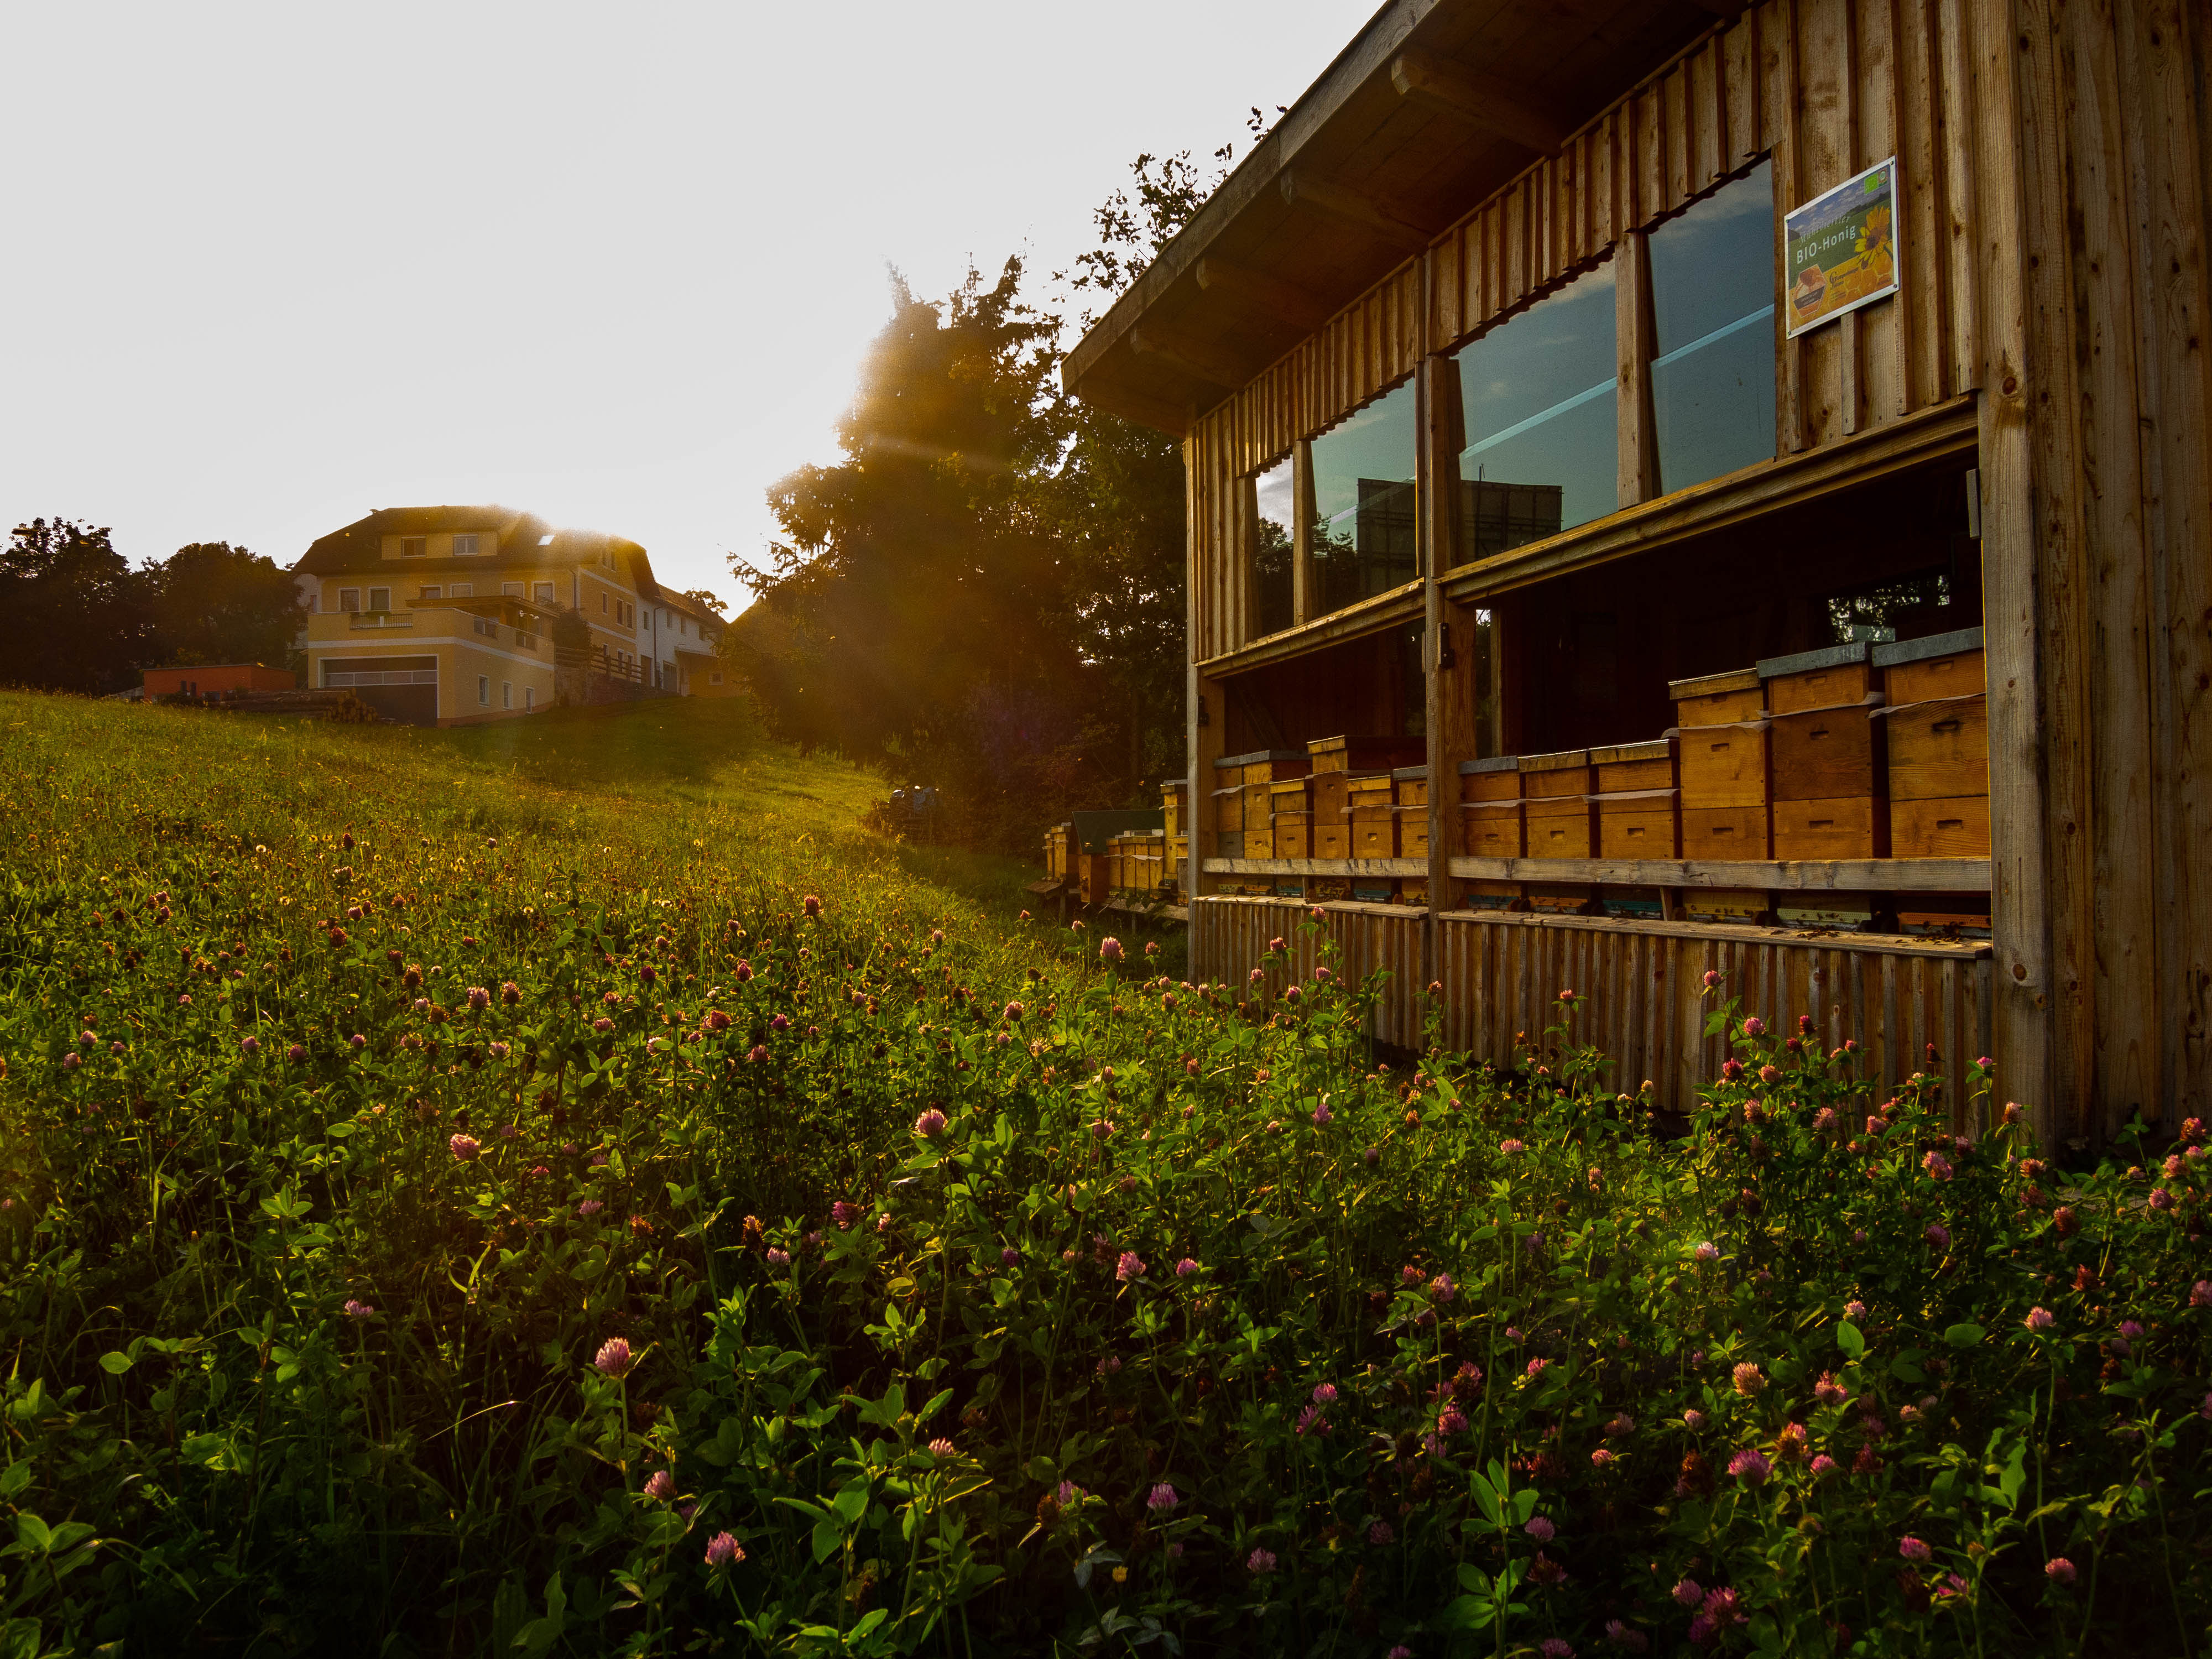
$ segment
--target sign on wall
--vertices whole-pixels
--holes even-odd
[[[1896,157],[1889,158],[1790,212],[1785,216],[1788,336],[1794,337],[1845,313],[1895,293],[1899,285],[1896,239]]]

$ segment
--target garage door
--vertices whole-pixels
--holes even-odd
[[[358,659],[326,659],[322,665],[323,688],[349,690],[386,720],[402,723],[434,725],[438,714],[437,660],[431,657],[383,657]]]

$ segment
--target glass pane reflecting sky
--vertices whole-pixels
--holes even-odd
[[[1291,626],[1294,618],[1291,554],[1294,531],[1295,486],[1293,461],[1287,457],[1256,477],[1257,520],[1254,550],[1258,635],[1266,635]]]
[[[1662,492],[1672,492],[1769,458],[1774,453],[1775,394],[1774,292],[1774,212],[1771,167],[1765,163],[1656,228],[1650,237],[1656,352],[1651,369]]]
[[[1458,355],[1468,443],[1459,459],[1463,513],[1471,516],[1460,540],[1462,556],[1475,557],[1522,544],[1613,512],[1618,504],[1614,271],[1609,262],[1573,281],[1555,294],[1462,348]]]
[[[1414,480],[1418,446],[1415,388],[1410,379],[1312,441],[1310,447],[1316,519],[1313,536],[1314,578],[1319,592],[1317,614],[1324,614],[1413,580],[1416,574]]]

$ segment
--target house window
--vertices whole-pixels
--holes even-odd
[[[556,603],[554,583],[548,581],[538,581],[534,584],[533,592],[536,603],[550,606]]]
[[[1775,452],[1774,210],[1771,163],[1762,163],[1746,177],[1729,184],[1652,231],[1649,236],[1655,339],[1650,374],[1661,491],[1668,494],[1773,457]]]
[[[474,556],[477,554],[479,538],[476,534],[455,535],[453,544],[453,556],[460,557]]]
[[[383,613],[389,612],[392,608],[389,587],[375,586],[368,589],[368,608],[371,612]]]
[[[420,592],[420,597],[422,601],[436,600],[442,597],[443,591],[441,586],[424,586]]]
[[[347,587],[339,589],[338,597],[339,611],[344,613],[359,613],[361,607],[361,593],[358,588]]]
[[[599,610],[602,614],[606,614],[609,609],[608,595],[603,592],[599,595]]]
[[[307,609],[309,614],[317,614],[319,610],[319,593],[311,593],[307,596]]]
[[[456,583],[452,586],[451,592],[453,597],[459,598],[473,597],[473,583]]]
[[[489,694],[489,681],[488,676],[481,675],[477,677],[477,701],[480,706],[489,708],[490,700]]]
[[[1319,615],[1332,612],[1409,581],[1417,574],[1414,471],[1418,447],[1415,390],[1409,379],[1311,442],[1310,471],[1315,511],[1310,546]]]
[[[1534,542],[1611,513],[1618,507],[1619,455],[1614,270],[1609,263],[1576,278],[1557,292],[1474,339],[1457,354],[1468,447],[1459,457],[1462,526],[1455,550],[1459,562],[1472,561]]]
[[[503,581],[501,585],[502,596],[521,597],[525,590],[523,583],[519,581]]]
[[[1293,570],[1295,475],[1293,459],[1288,456],[1253,479],[1255,508],[1252,552],[1256,633],[1264,636],[1290,628],[1295,620]]]
[[[512,682],[501,681],[501,708],[511,709],[513,706],[513,688]]]
[[[401,537],[399,544],[402,556],[410,557],[424,556],[427,552],[427,537]]]
[[[526,687],[524,693],[525,702],[524,705],[526,712],[532,712],[534,708],[534,687]]]
[[[720,685],[723,682],[722,671],[715,670],[709,672],[709,684],[714,685]]]

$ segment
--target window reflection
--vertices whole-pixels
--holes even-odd
[[[1414,580],[1417,569],[1414,475],[1418,447],[1414,385],[1409,380],[1314,441],[1310,447],[1315,507],[1311,546],[1316,614],[1327,614]]]
[[[1288,456],[1254,480],[1256,504],[1253,552],[1256,633],[1261,636],[1291,628],[1294,620],[1293,600],[1294,466]]]
[[[1609,263],[1577,277],[1562,289],[1470,343],[1457,354],[1468,445],[1459,458],[1462,525],[1457,553],[1461,562],[1480,559],[1528,544],[1613,512],[1619,503],[1614,276]]]
[[[1751,174],[1726,185],[1653,231],[1649,239],[1656,332],[1651,377],[1661,490],[1670,493],[1771,457],[1775,452],[1774,209],[1770,165],[1763,162]]]

